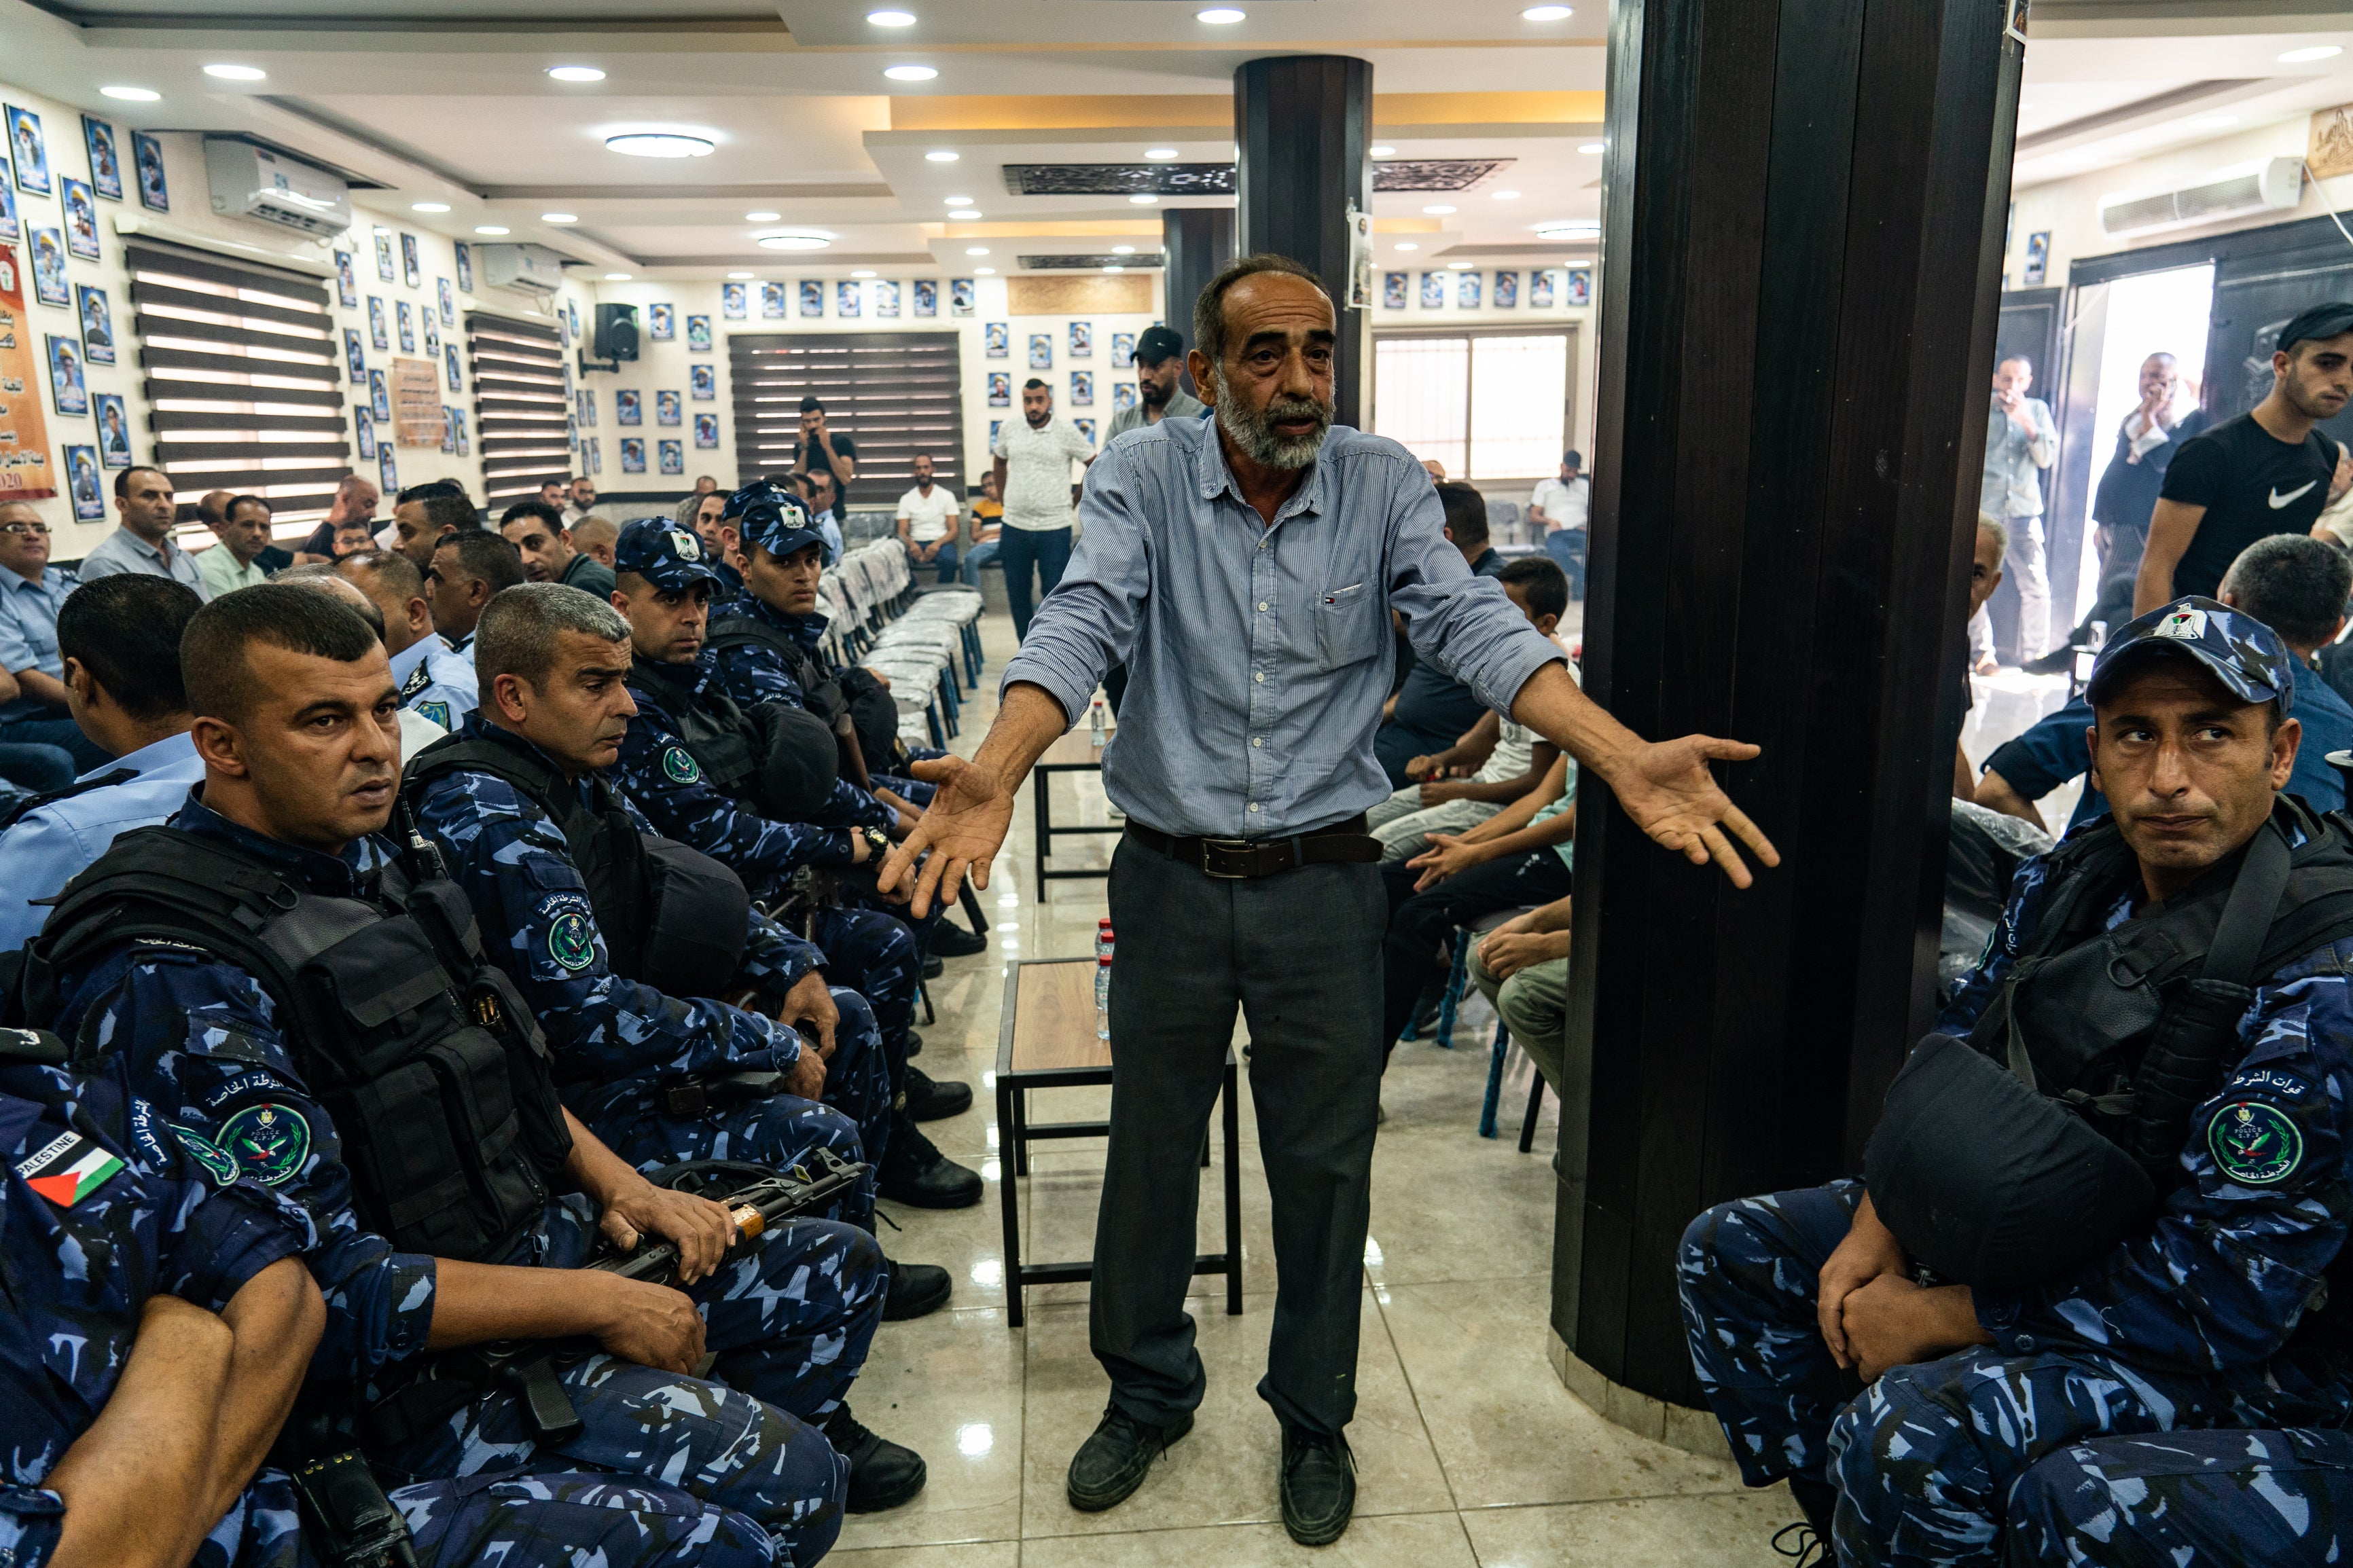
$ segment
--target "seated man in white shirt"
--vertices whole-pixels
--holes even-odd
[[[898,500],[896,528],[913,565],[936,564],[937,582],[946,584],[956,580],[958,560],[955,543],[960,514],[957,500],[950,489],[934,484],[934,460],[930,454],[918,452],[913,458],[915,484]]]
[[[1539,481],[1530,498],[1529,522],[1542,530],[1545,548],[1567,576],[1571,597],[1582,599],[1589,510],[1589,480],[1581,474],[1581,454],[1572,449],[1565,452],[1558,477]]]

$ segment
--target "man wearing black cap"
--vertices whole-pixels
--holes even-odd
[[[2170,599],[2186,595],[2212,595],[2232,562],[2254,540],[2279,532],[2309,533],[2322,510],[2342,492],[2335,486],[2341,449],[2314,426],[2336,416],[2353,397],[2353,302],[2331,301],[2304,310],[2282,328],[2272,357],[2275,386],[2253,409],[2184,444],[2167,470],[2136,586],[2135,613],[2144,615]]]
[[[1140,398],[1136,405],[1115,414],[1110,425],[1105,444],[1130,431],[1151,426],[1168,417],[1198,417],[1207,406],[1181,388],[1185,350],[1181,337],[1172,328],[1156,324],[1139,333],[1134,356]]]
[[[2344,1351],[2353,1279],[2339,1258],[2353,1205],[2346,1168],[2353,1124],[2353,851],[2337,827],[2284,794],[2304,737],[2286,708],[2295,661],[2269,626],[2209,598],[2171,602],[2126,626],[2101,655],[2090,680],[2092,775],[2114,811],[2020,868],[1987,952],[1897,1077],[1864,1156],[1864,1178],[1718,1205],[1686,1231],[1677,1265],[1694,1370],[1751,1486],[1783,1479],[1840,1562],[1898,1564],[1995,1562],[2014,1481],[2046,1455],[2093,1437],[2219,1426],[2342,1426],[2353,1405]]]

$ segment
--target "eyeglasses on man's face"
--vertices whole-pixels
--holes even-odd
[[[47,536],[51,531],[45,522],[36,521],[15,521],[0,524],[0,532],[22,537],[37,536]]]

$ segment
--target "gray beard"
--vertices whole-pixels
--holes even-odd
[[[1316,429],[1308,436],[1293,438],[1278,437],[1271,428],[1274,417],[1293,413],[1302,400],[1278,400],[1262,416],[1246,412],[1227,394],[1220,376],[1215,413],[1219,426],[1250,460],[1275,469],[1295,470],[1314,464],[1332,424],[1333,411],[1329,405],[1313,405],[1317,418]]]

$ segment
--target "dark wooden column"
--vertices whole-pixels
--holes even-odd
[[[1164,208],[1164,286],[1166,324],[1178,334],[1187,351],[1194,345],[1193,308],[1201,288],[1235,258],[1236,213],[1229,207]],[[1180,382],[1188,392],[1195,390],[1188,374]]]
[[[1704,1205],[1852,1172],[1889,1079],[1929,1015],[1955,740],[1961,712],[1963,621],[2021,52],[2003,33],[2001,0],[1617,0],[1612,17],[1599,386],[1585,685],[1625,723],[1653,739],[1697,731],[1762,743],[1761,760],[1725,770],[1727,788],[1783,849],[1784,865],[1745,892],[1652,847],[1588,783],[1579,822],[1569,1059],[1590,1067],[1588,1113],[1565,1140],[1553,1322],[1573,1356],[1612,1381],[1675,1404],[1697,1405],[1674,1285],[1675,1246]]]
[[[1363,311],[1348,309],[1349,259],[1348,208],[1367,212],[1373,66],[1367,61],[1345,57],[1301,56],[1248,61],[1235,72],[1235,123],[1238,150],[1238,241],[1240,254],[1278,253],[1303,263],[1319,273],[1339,312],[1335,381],[1337,423],[1362,427]]]

